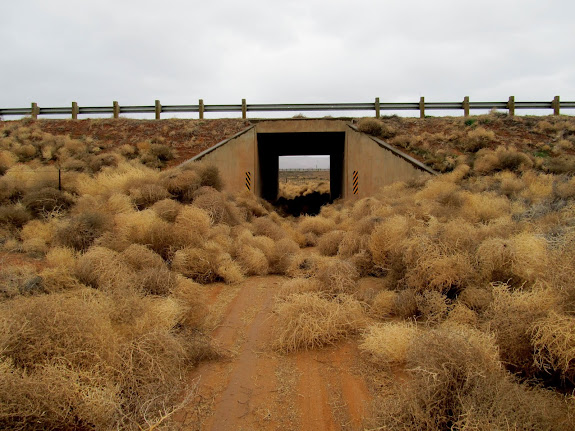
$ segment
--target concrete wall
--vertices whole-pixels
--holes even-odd
[[[256,124],[257,132],[260,133],[287,133],[310,132],[343,132],[348,130],[346,122],[340,120],[320,119],[291,119],[289,120],[281,120],[260,122]]]
[[[423,171],[421,166],[414,165],[414,162],[402,157],[399,151],[395,153],[390,149],[386,148],[384,143],[355,130],[350,127],[347,133],[344,160],[345,175],[343,197],[348,198],[361,198],[374,195],[380,188],[398,181],[404,181],[430,175],[432,171]],[[353,193],[353,171],[357,171],[357,194]]]
[[[341,120],[319,119],[292,119],[261,122],[196,156],[193,160],[203,160],[219,167],[226,191],[234,193],[246,190],[246,172],[250,173],[250,190],[261,197],[262,189],[257,134],[283,133],[338,132],[345,132],[344,159],[342,169],[343,183],[342,198],[347,199],[361,198],[373,195],[382,187],[398,181],[404,181],[434,174],[432,170],[382,141],[361,133],[353,126]],[[357,170],[357,193],[354,194],[353,172]],[[320,154],[326,154],[324,149]],[[312,150],[306,154],[313,154]]]
[[[225,190],[232,193],[236,193],[246,190],[246,173],[249,172],[251,177],[250,184],[251,191],[254,191],[254,187],[257,171],[256,130],[254,126],[249,129],[240,133],[234,137],[217,145],[195,157],[195,160],[200,159],[208,163],[213,164],[219,168],[224,185]]]

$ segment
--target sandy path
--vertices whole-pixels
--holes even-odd
[[[174,417],[177,430],[362,430],[363,419],[368,413],[367,407],[370,399],[365,383],[354,370],[357,364],[357,349],[354,341],[345,342],[329,348],[281,356],[269,348],[274,322],[272,311],[276,292],[285,278],[277,276],[251,277],[238,287],[216,285],[211,288],[210,299],[214,306],[214,312],[222,315],[211,318],[220,324],[214,328],[212,335],[216,343],[229,354],[227,358],[203,363],[193,372],[189,379],[198,385],[196,397]]]

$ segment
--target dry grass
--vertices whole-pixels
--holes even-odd
[[[293,294],[277,304],[274,310],[277,320],[274,330],[274,348],[286,353],[293,351],[317,348],[334,343],[338,340],[346,337],[355,332],[363,325],[364,319],[363,311],[360,303],[348,296],[343,295],[331,300],[315,292]]]
[[[246,275],[266,275],[269,271],[269,263],[265,253],[261,249],[245,244],[238,247],[236,251],[236,260],[242,268]]]
[[[379,414],[378,425],[385,429],[398,430],[424,429],[431,430],[458,429],[464,430],[479,429],[541,429],[550,430],[573,429],[572,418],[573,409],[566,400],[547,391],[518,384],[501,371],[494,339],[483,333],[462,327],[451,327],[447,329],[424,331],[410,343],[407,354],[407,362],[409,378],[405,384],[397,385],[394,392],[383,396],[378,406]]]
[[[335,223],[330,219],[320,216],[305,216],[298,222],[299,231],[304,234],[314,234],[319,236],[328,232],[332,231],[335,227]]]
[[[340,230],[335,230],[325,234],[320,237],[317,244],[318,250],[322,255],[327,256],[335,256],[338,252],[340,244],[342,241],[346,231]]]
[[[41,131],[38,123],[1,125],[0,144],[0,242],[7,261],[1,261],[0,410],[0,427],[22,429],[137,429],[173,406],[184,375],[194,361],[214,355],[202,331],[207,310],[202,283],[241,281],[245,275],[273,273],[296,277],[279,288],[276,314],[279,351],[314,348],[351,336],[364,326],[364,306],[372,318],[394,322],[388,328],[413,325],[417,334],[411,339],[378,338],[374,327],[366,333],[375,341],[366,357],[385,366],[377,372],[407,374],[403,387],[388,386],[379,425],[394,429],[569,429],[574,420],[565,398],[536,386],[541,383],[570,391],[573,384],[572,312],[575,308],[573,228],[575,187],[571,177],[575,127],[569,119],[548,118],[534,135],[526,129],[536,127],[533,118],[506,118],[493,114],[469,119],[387,119],[362,122],[379,137],[396,135],[393,142],[442,170],[454,170],[437,178],[397,183],[368,198],[325,206],[318,217],[281,218],[270,204],[246,193],[234,197],[221,192],[221,180],[215,168],[194,163],[163,171],[153,170],[171,156],[159,137],[135,137],[117,152],[97,140],[57,137]],[[57,163],[71,170],[63,173],[64,193],[56,192]],[[501,369],[501,364],[527,381],[519,383]],[[451,122],[453,130],[442,130],[442,122]],[[506,146],[497,147],[504,129]],[[541,130],[550,137],[542,144]],[[391,352],[402,352],[395,361]],[[493,355],[498,348],[502,362]],[[27,354],[31,364],[22,365]]]
[[[388,290],[383,290],[376,295],[372,302],[370,311],[373,316],[381,319],[384,318],[390,317],[393,313],[394,308],[397,297],[397,292]]]
[[[470,256],[464,252],[454,253],[439,243],[423,236],[413,236],[407,243],[404,260],[407,267],[405,277],[405,281],[408,286],[420,291],[429,289],[444,293],[454,290],[461,290],[473,273],[473,268]]]
[[[420,331],[415,324],[411,322],[391,322],[386,324],[373,325],[368,327],[359,346],[360,351],[367,357],[369,361],[379,366],[388,368],[405,365],[407,358],[408,348]]]
[[[546,242],[544,238],[527,233],[523,233],[507,239],[493,238],[485,240],[477,249],[476,259],[479,263],[480,272],[487,281],[499,281],[518,286],[526,282],[532,283],[544,274],[549,262]]]
[[[334,259],[327,262],[321,268],[317,274],[317,278],[322,284],[324,291],[333,294],[339,294],[343,293],[352,294],[357,288],[357,282],[359,278],[359,273],[354,265],[346,261],[338,259]]]
[[[505,364],[512,370],[521,373],[526,376],[533,376],[537,371],[533,359],[534,349],[531,332],[534,324],[540,319],[546,317],[549,313],[557,308],[559,299],[557,293],[549,289],[539,289],[523,291],[511,291],[508,285],[494,285],[493,290],[493,301],[486,312],[489,330],[494,333],[501,353],[501,357]]]
[[[535,351],[535,364],[540,368],[547,371],[559,371],[563,377],[568,379],[573,384],[575,384],[575,318],[552,311],[547,317],[537,321],[533,324],[532,337],[532,341]]]
[[[203,248],[187,247],[177,251],[172,262],[172,269],[193,280],[199,283],[205,284],[220,280],[222,280],[227,283],[236,283],[242,281],[244,274],[237,262],[233,261],[228,253],[223,252],[218,244],[214,242],[207,242]]]

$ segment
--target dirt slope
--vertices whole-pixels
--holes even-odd
[[[214,328],[212,336],[226,354],[226,358],[203,363],[189,376],[190,388],[196,388],[197,393],[175,417],[176,430],[294,430],[361,430],[370,404],[370,397],[366,386],[357,369],[358,364],[357,349],[354,341],[348,341],[329,348],[286,355],[278,354],[270,348],[274,318],[272,311],[276,293],[284,278],[279,276],[251,277],[237,287],[210,285]]]

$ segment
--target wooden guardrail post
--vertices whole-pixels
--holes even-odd
[[[119,118],[120,113],[120,109],[119,104],[117,101],[113,101],[113,118],[117,119],[118,118]]]
[[[159,100],[155,100],[155,119],[158,120],[160,119],[161,115],[161,104]]]
[[[79,110],[77,102],[72,102],[72,118],[73,120],[77,120],[78,116]]]
[[[247,106],[246,99],[242,99],[242,119],[246,119],[247,117]]]
[[[560,98],[559,96],[555,96],[553,100],[552,104],[554,111],[554,115],[560,115]]]
[[[465,96],[464,98],[463,105],[464,113],[464,117],[468,117],[469,115],[470,108],[469,101],[469,96]]]
[[[39,110],[37,103],[33,102],[31,105],[31,117],[32,119],[36,119],[38,118]]]
[[[515,100],[514,96],[510,96],[508,101],[507,106],[509,112],[509,116],[514,116],[515,114]]]
[[[379,97],[376,97],[375,100],[375,118],[379,119],[380,117],[380,101]]]
[[[425,99],[422,95],[420,98],[419,105],[420,114],[420,118],[425,118]]]
[[[203,99],[199,99],[199,119],[204,119],[204,103]]]

